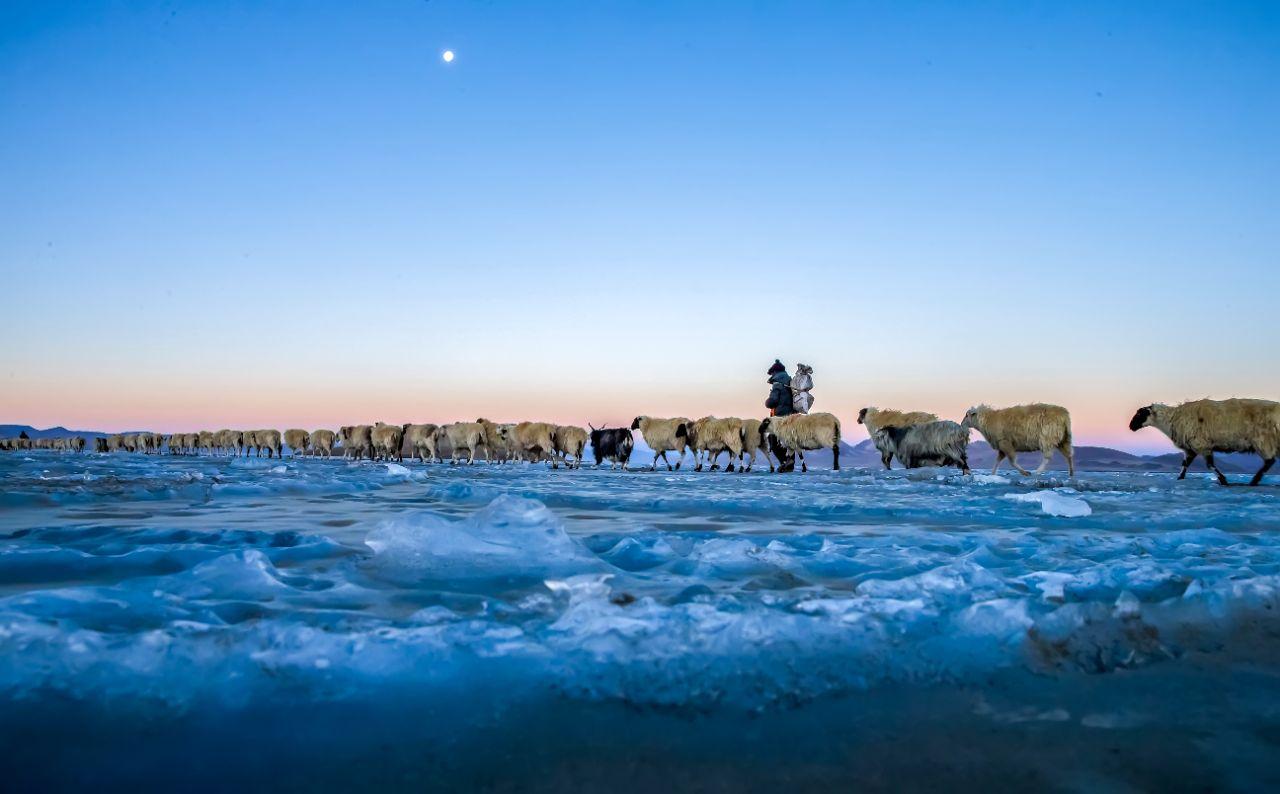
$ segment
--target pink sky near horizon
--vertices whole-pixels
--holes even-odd
[[[489,386],[465,393],[426,388],[365,386],[328,382],[318,386],[255,388],[250,382],[201,388],[174,386],[152,392],[122,383],[118,389],[94,388],[89,395],[83,382],[73,381],[9,391],[0,401],[0,422],[110,432],[143,429],[166,433],[237,427],[316,428],[355,423],[471,421],[481,416],[502,422],[528,420],[596,426],[627,424],[638,413],[659,416],[763,416],[766,387],[761,376],[757,385],[749,388],[707,385],[686,391],[630,389],[618,386],[566,391],[526,385],[516,397],[511,390]],[[1076,445],[1104,446],[1147,454],[1175,451],[1166,438],[1153,429],[1131,434],[1126,425],[1139,403],[1127,404],[1072,395],[1059,401],[1071,410]],[[863,405],[933,411],[943,418],[959,420],[972,401],[935,394],[925,400],[881,389],[874,400],[859,396],[856,390],[825,386],[819,376],[814,410],[832,411],[841,419],[845,440],[853,445],[868,437],[855,418]]]

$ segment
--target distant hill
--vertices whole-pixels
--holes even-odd
[[[3,424],[0,428],[0,438],[17,438],[24,432],[32,439],[74,436],[81,436],[87,439],[95,437],[104,437],[109,434],[97,431],[70,430],[61,426],[44,429],[37,429],[29,425]]]
[[[1104,447],[1076,446],[1075,451],[1076,471],[1126,471],[1175,472],[1180,470],[1182,457],[1178,452],[1154,456],[1143,456]],[[841,444],[841,466],[881,467],[880,456],[870,440],[865,440],[856,445]],[[1215,461],[1224,473],[1254,473],[1262,464],[1257,455],[1229,454],[1215,455]],[[972,469],[989,469],[994,465],[996,454],[985,441],[976,441],[969,444],[969,461]],[[808,465],[831,466],[831,452],[824,450],[805,454]],[[1024,468],[1033,469],[1040,466],[1040,453],[1022,453],[1017,458]],[[1056,453],[1049,467],[1055,470],[1066,470],[1065,460]],[[1206,471],[1202,458],[1192,465],[1192,471]],[[895,461],[895,469],[901,466]]]

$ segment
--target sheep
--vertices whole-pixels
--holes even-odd
[[[571,426],[557,425],[554,431],[553,438],[555,451],[561,458],[567,468],[581,468],[585,447],[589,438],[587,430],[577,426]],[[575,461],[569,461],[571,457]]]
[[[374,455],[389,462],[393,457],[399,462],[403,462],[403,430],[401,426],[386,424],[379,421],[371,431],[371,440],[373,447]]]
[[[138,434],[125,434],[122,438],[122,446],[125,451],[133,453],[139,450],[138,442]]]
[[[650,470],[655,471],[659,456],[671,472],[672,467],[666,456],[668,451],[678,452],[679,457],[674,468],[678,470],[682,462],[685,449],[689,440],[689,429],[692,423],[689,419],[681,417],[662,419],[643,415],[635,417],[630,427],[632,431],[639,429],[645,442],[653,450],[654,460]]]
[[[310,441],[310,433],[304,429],[292,428],[284,430],[283,437],[284,442],[292,451],[292,456],[296,458],[300,455],[305,455]]]
[[[775,467],[768,446],[763,440],[760,432],[761,420],[753,419],[744,419],[742,423],[742,458],[739,465],[739,471],[750,472],[757,454],[762,452],[769,464],[770,472],[775,472]]]
[[[620,463],[623,470],[627,470],[629,459],[634,447],[634,440],[631,430],[626,428],[595,428],[591,426],[590,440],[596,467],[600,466],[605,459],[611,463],[611,470]]]
[[[106,437],[107,452],[114,452],[124,448],[123,437],[121,434],[111,434]]]
[[[165,438],[162,434],[154,433],[151,436],[151,444],[156,453],[159,454],[165,445]]]
[[[1044,458],[1035,473],[1039,475],[1047,468],[1056,449],[1067,461],[1069,476],[1074,476],[1074,466],[1070,414],[1064,407],[1049,404],[1037,403],[1000,409],[982,405],[970,408],[961,423],[961,427],[977,429],[998,454],[991,473],[995,474],[1006,457],[1018,472],[1025,476],[1031,474],[1016,461],[1017,452],[1040,451]]]
[[[282,451],[283,447],[281,433],[277,430],[273,429],[253,430],[253,434],[259,455],[264,448],[268,453],[269,458],[273,457],[278,458],[282,457]]]
[[[895,455],[906,468],[955,465],[965,474],[970,474],[967,453],[969,430],[952,421],[938,421],[897,427],[885,427],[878,430],[872,438],[876,447],[885,456],[891,458]]]
[[[241,435],[242,442],[241,447],[243,452],[243,456],[247,458],[252,450],[255,455],[260,456],[261,449],[256,438],[256,431],[252,430],[244,430]]]
[[[96,437],[94,440],[94,449],[95,453],[103,454],[109,452],[107,438],[103,437]]]
[[[436,433],[439,428],[434,424],[410,424],[402,425],[402,435],[412,457],[418,457],[422,463],[437,459]]]
[[[697,458],[701,452],[706,452],[710,471],[716,471],[719,467],[717,461],[718,455],[723,452],[728,452],[727,472],[734,472],[734,458],[741,458],[743,449],[743,424],[741,419],[731,418],[719,419],[708,415],[694,422],[688,435],[692,439],[695,459],[695,471],[701,471],[703,463]]]
[[[811,414],[795,414],[779,417],[771,417],[762,421],[759,432],[763,440],[771,436],[783,447],[797,453],[801,462],[802,472],[807,472],[807,466],[804,461],[804,450],[831,448],[833,455],[833,471],[839,471],[839,445],[841,437],[841,428],[839,420],[830,413],[819,412]]]
[[[309,446],[312,455],[319,455],[322,451],[327,458],[331,458],[333,453],[333,448],[337,439],[337,434],[333,431],[326,429],[317,429],[309,434]]]
[[[1185,479],[1188,468],[1199,454],[1205,458],[1207,467],[1214,471],[1220,484],[1227,487],[1230,483],[1214,463],[1214,452],[1234,452],[1258,454],[1264,462],[1248,484],[1256,487],[1274,464],[1280,449],[1280,403],[1259,399],[1234,398],[1220,401],[1205,399],[1170,406],[1157,403],[1138,409],[1128,427],[1135,432],[1144,427],[1155,427],[1166,435],[1185,454],[1178,480]]]
[[[866,426],[869,435],[873,438],[879,429],[890,427],[904,427],[912,425],[938,421],[938,417],[934,414],[920,411],[906,412],[889,409],[879,409],[875,407],[865,407],[859,411],[857,422]],[[891,468],[891,456],[881,451],[882,462],[886,469]]]
[[[526,458],[516,443],[514,431],[517,423],[505,423],[497,425],[499,440],[491,449],[492,458],[501,464],[511,461],[524,461]]]
[[[447,441],[451,450],[451,464],[457,464],[459,452],[468,451],[468,465],[474,465],[476,451],[482,447],[485,452],[485,458],[487,462],[491,461],[491,455],[494,448],[493,444],[503,439],[502,430],[495,424],[481,418],[476,422],[451,424],[441,427],[437,433],[437,445],[442,441]]]
[[[373,455],[371,434],[373,428],[369,425],[359,425],[357,426],[344,426],[338,429],[337,439],[342,445],[345,457],[353,456],[358,460],[367,455],[372,461]]]
[[[184,435],[184,444],[185,452],[189,454],[199,454],[199,449],[202,433],[193,432]]]
[[[559,467],[554,454],[556,448],[554,439],[556,428],[553,424],[541,422],[521,422],[516,425],[509,437],[514,440],[514,446],[517,453],[524,458],[534,461],[541,460],[543,455],[549,456],[552,469]]]

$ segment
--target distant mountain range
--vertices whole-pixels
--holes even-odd
[[[70,430],[61,426],[53,427],[41,430],[28,425],[4,424],[0,426],[0,438],[17,438],[24,431],[30,439],[65,437],[70,436],[79,436],[89,439],[96,437],[105,437],[110,434],[98,431]],[[125,431],[129,432],[139,432],[137,431]]]
[[[1075,451],[1076,471],[1130,471],[1155,472],[1180,471],[1182,455],[1177,452],[1151,456],[1139,455],[1109,448],[1092,446],[1076,446]],[[881,467],[880,455],[869,439],[852,446],[841,442],[841,465],[853,467]],[[1254,473],[1262,464],[1257,455],[1231,454],[1221,453],[1215,456],[1215,461],[1224,473]],[[985,441],[974,441],[969,444],[969,463],[974,470],[989,469],[994,465],[996,454]],[[830,451],[806,452],[806,460],[810,465],[829,466],[831,459]],[[1020,453],[1017,460],[1024,468],[1033,469],[1040,465],[1041,455],[1037,453]],[[1065,460],[1056,453],[1049,466],[1055,470],[1066,470]],[[1192,465],[1192,471],[1207,471],[1202,458]],[[1003,469],[1011,470],[1006,462]]]
[[[1177,452],[1153,456],[1139,455],[1104,447],[1077,446],[1075,450],[1076,468],[1080,471],[1132,471],[1155,472],[1179,471],[1182,455]],[[63,436],[104,437],[109,434],[99,431],[71,430],[60,426],[41,430],[28,425],[0,424],[0,438],[18,437],[23,431],[32,439]],[[881,467],[880,456],[869,439],[854,445],[841,442],[841,462],[844,467]],[[1225,473],[1254,473],[1262,462],[1256,455],[1224,454],[1215,455],[1219,468]],[[976,470],[989,469],[994,465],[995,453],[985,441],[974,441],[969,446],[970,466]],[[811,466],[830,467],[831,452],[823,450],[806,453],[806,460]],[[1026,468],[1036,468],[1040,461],[1039,453],[1019,454],[1019,462]],[[632,462],[648,464],[651,459],[648,449],[639,444]],[[1065,470],[1065,461],[1056,454],[1050,465],[1054,470]],[[1192,471],[1206,471],[1202,458],[1192,466]]]

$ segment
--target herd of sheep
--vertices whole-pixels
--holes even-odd
[[[834,469],[839,470],[841,424],[830,412],[758,419],[637,416],[629,427],[587,429],[543,422],[495,423],[485,419],[451,424],[352,425],[333,430],[218,430],[166,435],[142,432],[94,438],[94,451],[197,455],[280,457],[286,445],[294,456],[333,456],[335,452],[347,458],[403,462],[406,454],[423,462],[474,461],[478,453],[489,463],[549,461],[551,467],[580,468],[589,445],[596,463],[627,468],[637,430],[655,455],[651,470],[661,462],[677,470],[688,451],[696,469],[718,470],[720,454],[727,455],[725,471],[749,471],[761,454],[774,472],[774,452],[795,455],[805,472],[804,452],[830,448]],[[1075,476],[1070,416],[1065,408],[1045,403],[999,408],[982,405],[969,409],[961,422],[942,420],[932,413],[863,408],[858,415],[887,469],[896,457],[904,467],[955,466],[969,474],[967,451],[970,429],[979,431],[996,453],[994,474],[1006,458],[1023,475],[1031,474],[1017,463],[1017,453],[1038,452],[1044,457],[1036,473],[1045,471],[1055,451],[1063,455],[1070,475]],[[1184,454],[1180,480],[1196,457],[1202,456],[1221,484],[1229,484],[1214,462],[1214,453],[1254,453],[1264,460],[1249,485],[1258,485],[1280,452],[1280,403],[1256,399],[1203,400],[1173,406],[1154,404],[1138,409],[1129,426],[1134,432],[1146,426],[1160,429]],[[83,437],[0,440],[0,450],[43,449],[78,452],[87,448]]]

